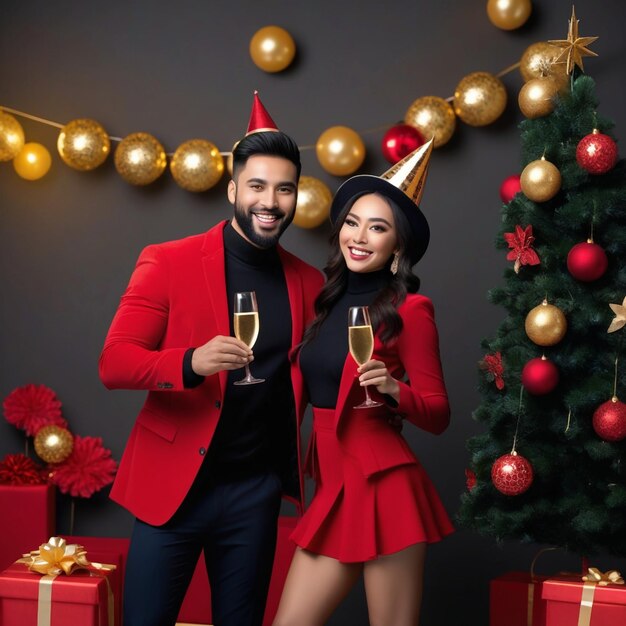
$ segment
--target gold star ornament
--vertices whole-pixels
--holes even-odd
[[[626,296],[621,305],[617,304],[610,303],[609,306],[615,314],[615,318],[612,320],[610,325],[606,333],[611,333],[621,329],[626,325]]]
[[[549,43],[564,49],[553,63],[566,63],[566,71],[568,75],[572,73],[575,64],[579,67],[581,71],[584,71],[582,57],[588,56],[597,57],[596,53],[588,49],[589,45],[596,41],[599,37],[579,37],[578,28],[579,20],[576,19],[574,7],[572,7],[572,16],[569,21],[568,36],[566,40],[550,40]]]

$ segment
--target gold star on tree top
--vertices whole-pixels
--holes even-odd
[[[578,28],[579,20],[576,19],[575,10],[572,6],[572,16],[569,21],[568,36],[566,40],[549,40],[549,43],[564,49],[553,63],[566,63],[566,71],[568,75],[572,73],[575,64],[584,72],[582,57],[589,56],[596,57],[598,54],[588,49],[589,45],[596,41],[599,37],[579,37]]]

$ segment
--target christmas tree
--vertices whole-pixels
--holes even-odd
[[[560,42],[569,80],[564,89],[543,77],[543,87],[559,94],[553,99],[533,100],[520,94],[521,108],[528,118],[521,123],[522,161],[521,191],[502,208],[502,228],[496,239],[496,246],[506,250],[514,265],[504,273],[504,285],[489,292],[490,301],[505,308],[508,314],[492,339],[484,340],[485,356],[480,365],[481,403],[473,415],[487,430],[467,443],[472,456],[468,476],[468,492],[463,495],[459,518],[464,525],[497,538],[548,543],[581,554],[604,552],[626,556],[626,405],[615,396],[626,395],[626,357],[623,353],[626,313],[626,168],[623,160],[618,160],[611,122],[598,115],[594,81],[582,73],[582,56],[592,55],[587,46],[596,38],[578,38],[578,23],[573,14],[567,41]]]

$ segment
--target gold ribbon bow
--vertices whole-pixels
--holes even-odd
[[[615,570],[610,570],[604,573],[594,567],[588,568],[589,574],[582,577],[582,581],[594,583],[600,586],[606,586],[610,584],[618,584],[623,585],[624,581],[619,571]]]

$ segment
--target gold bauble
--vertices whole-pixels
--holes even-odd
[[[34,439],[34,446],[36,454],[44,461],[48,463],[59,463],[68,458],[72,451],[73,447],[73,435],[66,429],[56,425],[48,425],[39,429]]]
[[[158,140],[148,133],[139,132],[127,136],[120,142],[116,150],[114,159],[116,169],[122,178],[133,185],[146,185],[155,181],[164,171],[167,163],[166,154],[163,147]]]
[[[495,76],[486,72],[475,72],[464,77],[456,87],[454,97],[454,110],[457,116],[470,126],[482,126],[490,124],[500,117],[506,108],[507,98],[506,90],[502,82]]]
[[[5,161],[9,161],[16,157],[22,149],[25,141],[23,129],[15,117],[0,110],[0,162]]]
[[[317,157],[322,167],[328,172],[337,176],[345,176],[354,173],[361,165],[365,158],[365,146],[360,136],[351,128],[344,126],[333,126],[324,131],[317,141],[316,146]]]
[[[250,41],[249,48],[250,54],[253,61],[259,68],[267,72],[273,73],[282,71],[290,65],[295,55],[296,49],[295,43],[289,32],[282,28],[277,26],[267,26],[257,31]]]
[[[308,229],[317,227],[329,218],[332,194],[327,185],[317,178],[308,176],[301,176],[298,187],[298,196],[293,223],[297,226]]]
[[[520,61],[520,71],[524,80],[528,81],[534,78],[547,77],[552,78],[557,84],[559,91],[567,90],[570,81],[566,71],[566,63],[555,63],[556,59],[560,56],[562,49],[547,42],[536,42],[528,47],[523,54]]]
[[[551,346],[560,342],[563,338],[567,330],[567,320],[561,309],[554,305],[548,304],[545,299],[541,304],[534,308],[527,314],[525,322],[525,330],[529,338],[536,344],[542,346]]]
[[[548,115],[554,110],[555,104],[555,99],[558,92],[558,87],[555,80],[545,77],[528,80],[522,87],[519,93],[518,102],[520,109],[524,116],[530,119],[534,119]]]
[[[561,176],[560,172],[556,166],[542,157],[542,158],[531,162],[526,166],[522,172],[520,179],[520,183],[522,191],[529,199],[535,202],[545,202],[553,198],[559,191],[561,187]]]
[[[530,0],[488,0],[487,7],[487,12],[489,20],[497,27],[504,30],[511,30],[516,29],[523,25],[528,19],[532,11],[532,5]]]
[[[89,171],[101,165],[106,159],[110,151],[110,142],[109,137],[102,125],[92,119],[77,119],[71,121],[61,129],[57,142],[57,149],[62,159],[68,166],[81,171]]]
[[[194,192],[206,191],[215,185],[221,179],[224,169],[224,161],[217,147],[211,142],[201,139],[194,139],[181,144],[176,150],[170,164],[170,170],[177,184],[186,190]]]
[[[445,145],[450,139],[455,131],[456,123],[456,117],[451,105],[447,101],[442,98],[434,96],[426,96],[417,99],[411,104],[405,115],[404,119],[405,123],[414,127],[421,133],[423,137],[428,139],[434,136],[434,146],[435,148]]]
[[[49,170],[51,166],[51,156],[49,151],[41,144],[35,142],[31,142],[25,144],[21,151],[13,160],[13,166],[18,175],[27,180],[36,180],[44,176]]]

